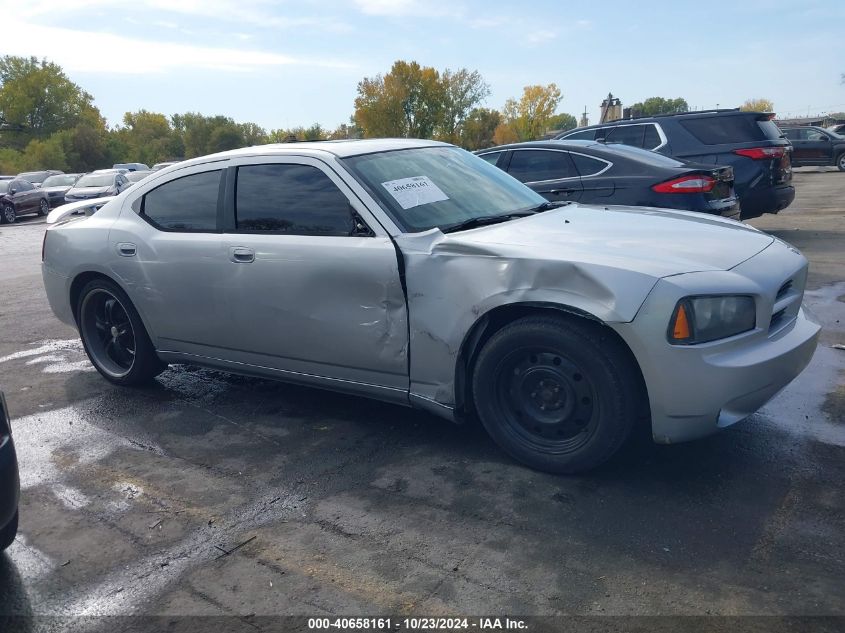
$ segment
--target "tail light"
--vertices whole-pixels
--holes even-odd
[[[785,147],[760,147],[758,148],[738,149],[733,151],[735,154],[753,159],[754,160],[767,160],[779,158],[783,158],[787,151]]]
[[[710,192],[716,184],[716,179],[711,176],[702,174],[693,174],[684,176],[660,183],[652,186],[652,190],[659,193],[703,193]]]

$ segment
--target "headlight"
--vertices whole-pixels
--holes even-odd
[[[668,328],[669,343],[687,345],[707,342],[736,335],[753,329],[756,324],[756,313],[754,297],[749,296],[702,296],[698,297],[687,297],[678,302]]]

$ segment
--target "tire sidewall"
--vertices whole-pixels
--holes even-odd
[[[14,223],[17,219],[15,208],[12,204],[5,204],[0,211],[2,214],[2,222],[10,224]],[[7,210],[11,209],[11,218],[7,217]]]
[[[49,203],[46,199],[42,198],[39,202],[39,207],[38,214],[41,216],[47,215],[49,213],[50,207]]]
[[[150,380],[166,367],[158,358],[140,316],[128,296],[116,283],[103,278],[90,281],[85,285],[80,293],[75,310],[76,321],[84,349],[90,360],[99,373],[112,383],[125,386],[141,384]],[[125,374],[119,376],[108,372],[99,365],[89,347],[82,321],[83,316],[82,309],[86,297],[95,291],[104,291],[110,293],[118,300],[125,311],[132,327],[135,340],[135,358],[131,369]]]
[[[835,165],[836,165],[839,170],[845,172],[845,152],[844,152],[837,156]]]
[[[596,345],[594,336],[584,336],[583,328],[573,327],[562,319],[550,328],[554,320],[542,318],[545,327],[531,332],[531,318],[504,328],[488,341],[478,358],[473,375],[473,400],[482,423],[495,442],[517,460],[537,469],[559,473],[572,472],[591,468],[603,462],[618,449],[630,433],[633,426],[634,401],[630,375],[620,369],[619,348],[605,337],[605,345]],[[497,371],[506,354],[516,346],[530,348],[545,348],[573,362],[591,383],[595,392],[593,415],[597,417],[596,427],[585,443],[570,453],[558,454],[538,451],[529,447],[502,421],[495,394]]]

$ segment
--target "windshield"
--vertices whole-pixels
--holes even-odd
[[[77,175],[70,174],[68,175],[56,175],[48,177],[42,184],[43,188],[66,186],[71,186],[76,182]]]
[[[475,218],[507,215],[526,211],[544,203],[545,199],[502,171],[476,156],[456,147],[430,147],[383,152],[347,158],[343,161],[363,183],[402,229],[408,232],[424,231],[435,227],[444,228]]]
[[[0,194],[4,194],[8,192],[11,181],[9,180],[3,180],[1,181],[0,182]]]
[[[32,183],[41,183],[49,174],[46,172],[26,172],[18,175],[18,178],[28,181]]]
[[[75,187],[108,187],[113,185],[115,176],[114,174],[89,174],[81,177],[76,183]]]

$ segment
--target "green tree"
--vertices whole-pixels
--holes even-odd
[[[264,144],[268,142],[268,135],[265,129],[256,124],[251,122],[239,124],[244,141],[245,146],[252,146]]]
[[[689,111],[689,107],[685,99],[681,98],[674,98],[652,97],[640,102],[633,104],[630,108],[639,116],[652,116],[656,115],[677,113]]]
[[[0,148],[0,174],[16,174],[23,170],[22,163],[22,155],[20,151],[10,148]]]
[[[168,119],[165,115],[144,110],[124,113],[123,121],[126,140],[130,154],[127,158],[133,162],[140,162],[151,164],[165,160],[171,156],[171,152],[174,142],[174,131]]]
[[[519,100],[509,99],[505,104],[503,111],[505,125],[510,128],[519,140],[525,141],[539,139],[548,128],[548,124],[561,100],[562,96],[560,89],[553,83],[546,86],[538,85],[532,85],[524,87],[523,94]]]
[[[442,119],[444,92],[439,72],[433,68],[420,66],[417,62],[400,61],[395,62],[386,76],[378,75],[374,78],[364,78],[358,85],[358,95],[355,100],[355,121],[363,129],[365,137],[384,137],[431,138]]]
[[[229,119],[226,121],[215,121],[209,140],[207,152],[212,153],[235,149],[246,146],[246,142],[242,130],[233,120]]]
[[[740,107],[740,111],[763,112],[774,112],[774,105],[771,100],[763,98],[753,98],[745,101]]]
[[[27,58],[6,55],[0,59],[0,117],[12,131],[3,134],[3,144],[21,149],[32,139],[44,139],[56,132],[73,127],[89,112],[95,109],[92,103],[92,96],[70,80],[58,65],[46,60],[38,61],[35,57]]]
[[[577,127],[577,120],[573,115],[566,113],[560,113],[551,117],[548,121],[546,131],[567,131]]]
[[[441,74],[442,96],[442,107],[441,120],[438,126],[438,137],[442,140],[454,143],[461,143],[461,130],[471,113],[490,93],[489,85],[485,82],[479,72],[463,68],[456,71],[446,70]]]
[[[469,114],[461,127],[460,134],[460,144],[465,148],[472,151],[494,146],[494,134],[502,119],[501,115],[496,109],[474,108]]]
[[[23,170],[48,169],[66,170],[69,168],[60,135],[54,135],[45,140],[35,139],[31,140],[27,145],[22,155],[21,164]]]

